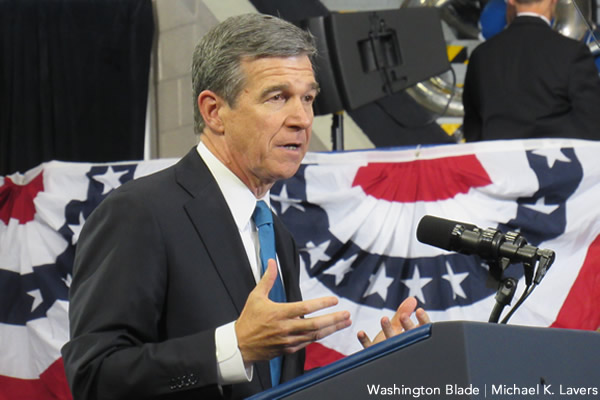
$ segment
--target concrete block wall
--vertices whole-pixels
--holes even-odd
[[[196,43],[201,36],[221,20],[233,14],[256,11],[249,2],[242,0],[215,1],[211,0],[153,0],[155,10],[156,28],[156,40],[151,81],[152,90],[151,94],[152,98],[150,109],[152,125],[151,158],[181,157],[198,142],[193,126],[193,102],[191,84],[191,57]]]

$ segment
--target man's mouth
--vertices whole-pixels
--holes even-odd
[[[302,146],[299,144],[295,144],[289,143],[291,144],[282,145],[282,147],[288,150],[296,150]]]

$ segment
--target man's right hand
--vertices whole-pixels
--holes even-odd
[[[277,277],[277,266],[275,260],[269,259],[268,267],[262,278],[249,296],[239,318],[235,324],[235,329],[239,348],[245,363],[248,365],[256,361],[269,360],[280,355],[293,353],[316,341],[351,325],[350,315],[349,311],[341,311],[319,316],[303,318],[304,316],[323,309],[334,306],[338,303],[338,299],[332,296],[297,302],[283,303],[275,303],[267,297]]]

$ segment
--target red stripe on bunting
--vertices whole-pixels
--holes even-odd
[[[5,178],[4,183],[0,188],[0,218],[7,226],[11,218],[17,219],[21,225],[33,220],[35,213],[35,209],[34,200],[38,193],[44,190],[43,181],[43,174],[40,172],[32,181],[25,185],[17,185],[8,177]]]
[[[555,321],[551,326],[561,328],[591,330],[597,330],[600,326],[600,237],[599,235],[589,247],[586,256],[585,260],[575,281],[568,294]]]
[[[358,170],[352,185],[362,187],[365,193],[379,199],[398,202],[435,201],[453,198],[458,194],[468,192],[470,188],[490,185],[492,182],[486,171],[475,155],[464,155],[466,156],[446,157],[437,159],[395,163],[370,163]]]
[[[336,361],[345,357],[346,356],[319,343],[310,343],[306,348],[306,356],[304,370],[307,371],[315,368],[324,366]]]
[[[4,376],[0,376],[0,400],[73,400],[67,383],[62,358],[59,358],[45,371],[40,375],[40,379],[22,379]]]

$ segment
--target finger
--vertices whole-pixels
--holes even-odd
[[[334,327],[340,327],[338,330],[351,324],[350,317],[350,313],[346,310],[315,317],[300,319],[294,319],[289,321],[290,327],[289,331],[293,335],[300,335],[307,334],[312,335],[316,332]]]
[[[415,314],[420,325],[423,325],[431,323],[430,319],[427,313],[423,308],[420,308],[416,310]]]
[[[404,330],[407,331],[412,329],[416,327],[416,326],[412,320],[410,318],[410,314],[402,314],[400,318],[401,324]]]
[[[411,315],[414,311],[418,304],[416,298],[411,296],[412,297],[407,297],[398,307],[395,316],[398,316],[397,321],[401,321],[400,317],[403,315]]]
[[[338,299],[333,296],[329,296],[297,302],[293,302],[282,304],[285,308],[286,314],[289,318],[301,317],[315,312],[321,310],[334,306],[338,304]]]
[[[392,326],[392,324],[389,318],[384,316],[381,320],[381,324],[382,330],[386,338],[390,338],[396,335],[397,334]]]
[[[254,290],[268,298],[268,295],[273,286],[276,279],[278,270],[276,262],[274,259],[269,259],[268,262],[267,268],[264,273],[262,277],[256,286]]]
[[[366,332],[365,332],[361,330],[357,333],[357,337],[363,348],[365,349],[371,346],[373,344],[372,343]]]
[[[344,320],[332,325],[329,325],[317,330],[313,330],[296,334],[288,337],[288,341],[286,347],[286,352],[292,352],[304,347],[311,343],[322,339],[334,333],[351,325],[351,320]]]
[[[348,317],[348,319],[343,320],[331,325],[327,326],[316,331],[312,333],[310,340],[311,342],[320,340],[336,332],[346,328],[351,325],[351,321]]]

